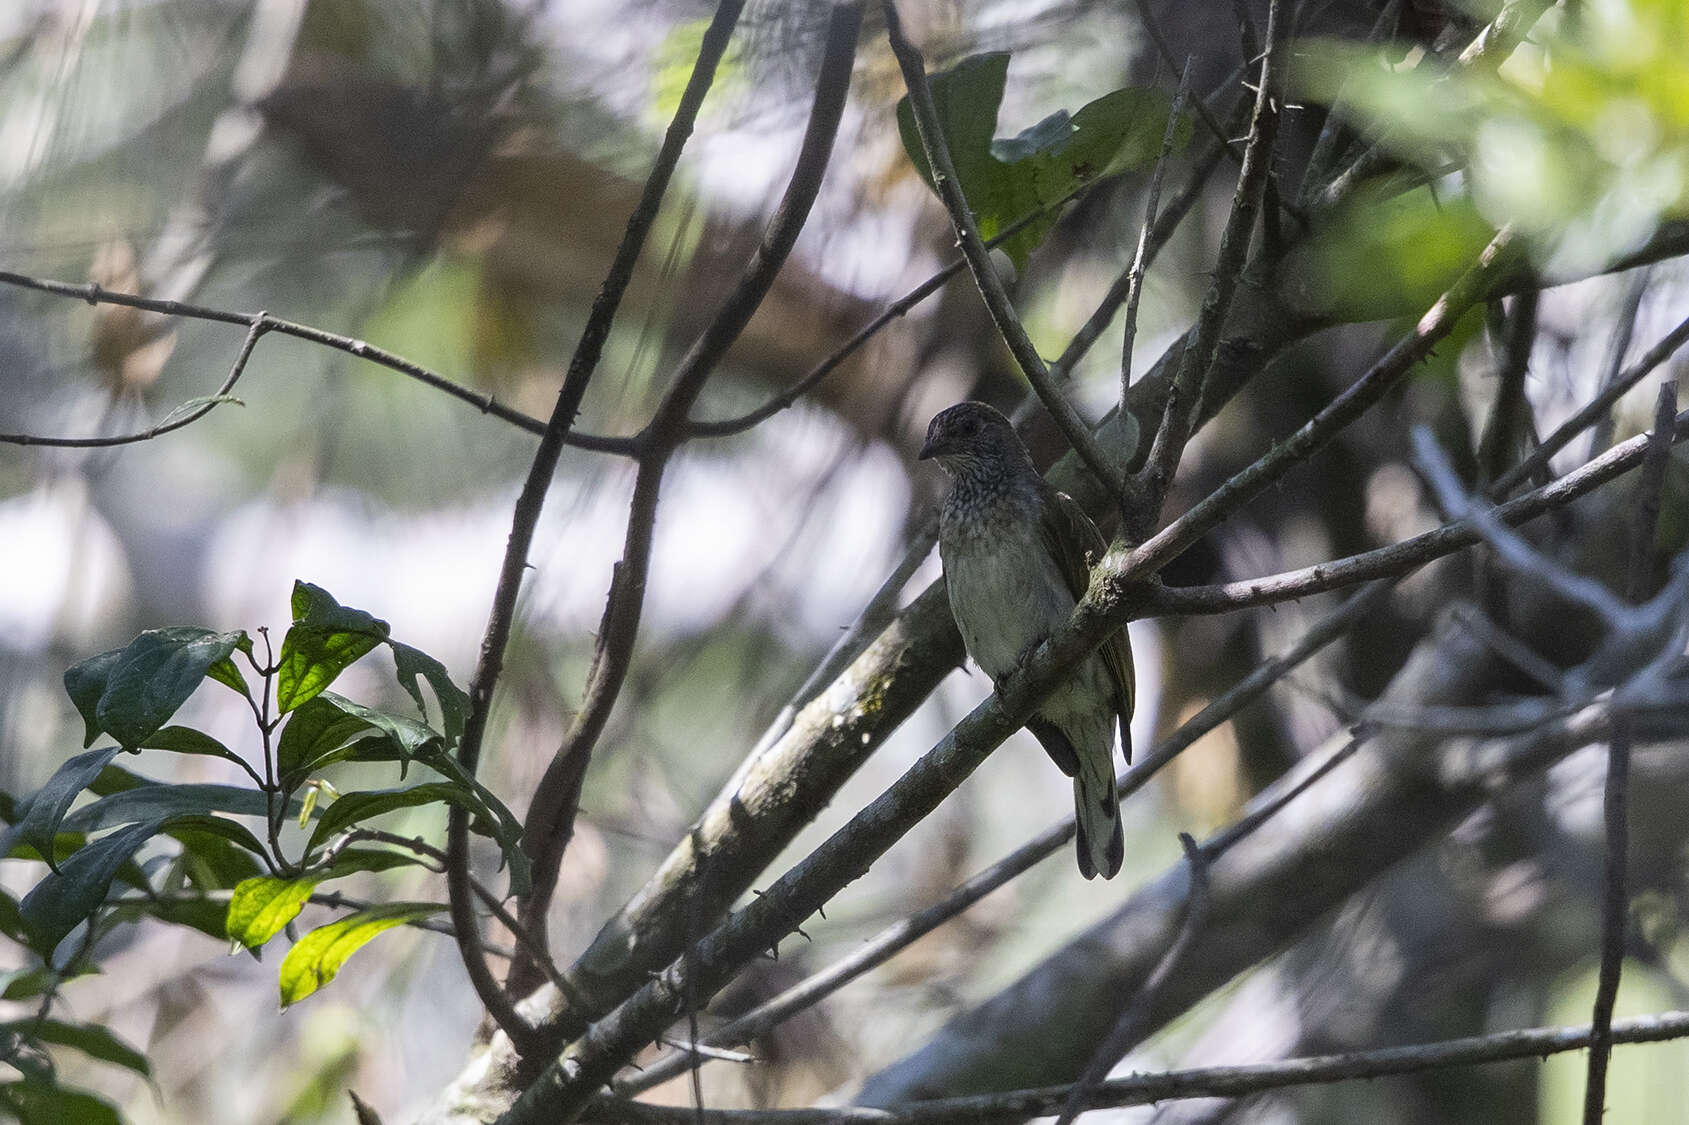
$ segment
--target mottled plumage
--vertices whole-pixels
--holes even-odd
[[[1104,538],[1075,502],[1042,479],[1006,418],[985,403],[966,402],[939,412],[930,424],[920,458],[936,458],[954,483],[941,511],[939,544],[953,614],[971,657],[995,681],[1008,673],[1069,617],[1089,583],[1089,569],[1107,547]],[[1130,762],[1129,721],[1133,706],[1133,675],[1129,643],[1123,630],[1113,635],[1046,699],[1027,726],[1059,768],[1074,779],[1079,867],[1086,878],[1116,875],[1123,859],[1123,839],[1116,794],[1113,749],[1116,730]]]

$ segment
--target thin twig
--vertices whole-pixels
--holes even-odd
[[[64,448],[100,448],[148,441],[190,425],[202,418],[217,406],[229,400],[230,393],[244,372],[258,340],[274,326],[267,313],[261,311],[251,315],[249,329],[228,375],[213,394],[179,418],[169,419],[146,430],[123,435],[79,438],[42,436],[23,434],[0,434],[0,443],[27,446],[42,446]]]
[[[1265,51],[1245,153],[1210,284],[1203,301],[1196,326],[1173,381],[1146,462],[1137,478],[1147,503],[1137,515],[1139,533],[1146,533],[1155,523],[1188,440],[1196,427],[1197,409],[1220,344],[1222,331],[1243,274],[1268,175],[1283,107],[1278,89],[1282,81],[1281,0],[1269,0]]]
[[[1306,461],[1335,435],[1376,402],[1446,336],[1468,309],[1485,297],[1490,286],[1510,268],[1516,238],[1509,228],[1497,234],[1475,263],[1423,316],[1412,333],[1395,345],[1364,374],[1294,434],[1230,479],[1175,521],[1133,551],[1125,570],[1135,575],[1148,576],[1179,555],[1291,467]]]
[[[512,526],[477,667],[470,684],[470,710],[457,751],[462,766],[472,774],[476,770],[495,687],[501,671],[532,540],[561,451],[608,338],[621,301],[683,149],[743,7],[743,0],[722,0],[703,37],[693,69],[605,281],[597,295],[513,513]],[[476,992],[489,1013],[523,1054],[540,1047],[541,1041],[494,978],[478,950],[479,928],[471,903],[467,811],[454,804],[448,818],[448,893],[459,949]]]
[[[1012,356],[1076,453],[1107,490],[1120,495],[1120,474],[1111,466],[1085,421],[1080,417],[1051,378],[1048,367],[1026,333],[980,237],[952,159],[926,73],[923,56],[905,36],[894,0],[882,0],[890,46],[898,61],[909,95],[909,102],[936,190],[943,202],[984,303]]]
[[[1551,0],[1505,0],[1496,17],[1483,27],[1458,57],[1458,65],[1463,69],[1492,71],[1501,65],[1524,38],[1536,21],[1551,5]],[[1329,211],[1337,207],[1371,176],[1387,167],[1394,160],[1381,143],[1375,142],[1362,150],[1353,162],[1329,182],[1319,193],[1313,204],[1318,210]]]
[[[722,437],[745,432],[794,404],[809,393],[889,323],[903,316],[938,290],[968,265],[965,257],[957,257],[928,278],[896,300],[859,328],[853,335],[791,386],[773,395],[762,405],[736,417],[716,420],[692,420],[687,423],[687,437]],[[1004,228],[985,243],[989,249],[1007,241],[1030,225],[1115,177],[1105,177],[1079,185],[1060,199],[1040,206]]]
[[[1243,1098],[1271,1090],[1376,1078],[1547,1056],[1585,1049],[1591,1044],[1592,1030],[1587,1026],[1533,1028],[1422,1044],[1225,1067],[1196,1068],[1153,1074],[1138,1074],[1102,1083],[1081,1108],[1088,1110],[1152,1104],[1192,1098]],[[711,1125],[1001,1125],[1057,1114],[1070,1094],[1072,1086],[1054,1086],[1001,1093],[933,1099],[891,1109],[858,1106],[775,1110],[714,1110],[704,1118]],[[590,1103],[590,1119],[610,1125],[696,1125],[691,1109],[602,1097]],[[1661,1042],[1689,1037],[1689,1012],[1674,1011],[1618,1021],[1613,1025],[1613,1041],[1626,1044]]]
[[[1375,579],[1399,577],[1487,537],[1469,520],[1459,520],[1388,546],[1337,560],[1267,576],[1205,586],[1158,587],[1142,595],[1141,611],[1154,615],[1214,614],[1297,599]],[[1643,435],[1615,447],[1591,462],[1547,485],[1493,508],[1488,513],[1495,523],[1513,526],[1570,503],[1641,464],[1649,438]],[[1676,420],[1675,441],[1689,437],[1689,411]]]
[[[1182,70],[1178,59],[1168,43],[1149,4],[1149,0],[1135,0],[1141,23],[1153,42],[1163,61],[1172,73]],[[1213,115],[1200,97],[1195,104],[1199,117],[1221,148],[1222,152],[1240,164],[1243,158],[1226,129]]]
[[[1083,1074],[1073,1085],[1056,1120],[1056,1125],[1070,1125],[1084,1109],[1117,1061],[1141,1039],[1153,1004],[1205,925],[1209,906],[1208,879],[1208,858],[1188,834],[1181,833],[1179,838],[1184,851],[1189,878],[1182,922],[1176,936],[1106,1038],[1098,1047]]]
[[[429,368],[366,341],[286,319],[266,316],[266,331],[297,338],[374,363],[414,379],[529,433],[542,434],[546,423],[453,381]],[[237,325],[250,325],[260,313],[241,312],[176,300],[154,298],[108,289],[95,283],[77,284],[36,277],[12,271],[0,271],[0,283],[86,302],[130,307],[171,317]],[[630,455],[635,451],[626,439],[571,434],[569,444],[596,451]]]
[[[1117,277],[1103,298],[1050,367],[1052,378],[1059,382],[1065,380],[1099,337],[1129,296],[1132,266],[1128,265]],[[1222,155],[1219,146],[1209,145],[1204,154],[1198,159],[1186,184],[1161,212],[1160,218],[1151,234],[1145,257],[1145,269],[1152,265],[1180,224],[1201,197],[1210,177],[1218,166]]]
[[[1513,306],[1509,311],[1500,345],[1501,359],[1494,402],[1480,441],[1479,453],[1480,479],[1484,486],[1500,478],[1506,470],[1508,460],[1516,453],[1529,404],[1525,393],[1531,352],[1536,335],[1538,296],[1537,290],[1526,290],[1513,299]]]
[[[1623,602],[1604,584],[1540,553],[1497,516],[1498,509],[1483,508],[1467,495],[1447,457],[1427,427],[1416,426],[1411,436],[1415,463],[1429,483],[1437,501],[1449,519],[1468,522],[1502,563],[1547,585],[1559,595],[1593,611],[1609,624],[1620,622],[1626,616]]]
[[[1612,1018],[1623,967],[1629,906],[1628,883],[1628,791],[1632,736],[1628,716],[1615,714],[1610,740],[1603,799],[1604,853],[1601,954],[1596,996],[1593,1005],[1584,1108],[1584,1125],[1600,1125],[1604,1114],[1607,1072],[1612,1045]],[[1655,420],[1636,490],[1637,494],[1631,528],[1626,597],[1633,604],[1643,600],[1655,553],[1653,546],[1674,425],[1677,399],[1675,382],[1662,383],[1656,405]]]
[[[570,833],[564,828],[573,818],[572,776],[584,769],[626,679],[642,612],[661,482],[668,459],[687,438],[687,416],[708,379],[765,298],[805,224],[827,168],[847,97],[862,13],[861,2],[833,7],[808,125],[785,193],[748,265],[710,322],[679,362],[673,382],[637,439],[643,450],[630,504],[622,558],[615,568],[580,709],[537,786],[524,826],[523,845],[533,860],[533,888],[523,904],[521,917],[531,928],[546,914]]]
[[[1496,482],[1495,495],[1499,497],[1543,471],[1551,458],[1568,444],[1578,434],[1596,424],[1609,413],[1613,404],[1650,373],[1664,363],[1689,340],[1689,317],[1686,317],[1623,373],[1606,383],[1602,390],[1545,439],[1531,454]]]
[[[1641,304],[1650,283],[1652,268],[1644,268],[1634,277],[1628,287],[1610,339],[1599,385],[1603,391],[1620,380],[1625,357],[1631,345]],[[1585,459],[1598,455],[1612,442],[1615,420],[1610,409],[1591,429]]]
[[[1303,175],[1296,194],[1298,206],[1306,210],[1311,203],[1310,196],[1313,189],[1325,175],[1335,153],[1338,140],[1344,131],[1342,114],[1336,111],[1346,100],[1352,78],[1346,78],[1340,86],[1331,106],[1327,107],[1325,119],[1313,149],[1304,166]],[[1378,43],[1393,37],[1402,0],[1388,0],[1369,32],[1366,43]]]
[[[1129,410],[1133,347],[1136,335],[1138,310],[1144,278],[1151,252],[1150,243],[1155,226],[1163,177],[1173,149],[1178,125],[1189,90],[1192,60],[1187,57],[1169,114],[1161,151],[1154,167],[1146,195],[1145,214],[1131,265],[1127,272],[1127,292],[1123,324],[1123,341],[1121,350],[1119,408],[1123,415]]]

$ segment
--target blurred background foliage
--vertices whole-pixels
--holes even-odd
[[[0,269],[295,319],[388,348],[529,414],[544,417],[710,12],[695,0],[17,0],[0,11]],[[292,339],[265,338],[230,404],[168,439],[107,451],[0,449],[0,790],[28,793],[81,744],[62,670],[153,626],[282,627],[293,578],[319,582],[468,678],[531,437],[393,372]],[[1545,278],[1601,274],[1689,204],[1689,11],[1677,0],[1585,0],[1553,7],[1500,65],[1457,68],[1453,54],[1491,12],[1427,0],[1295,4],[1297,93],[1279,162],[1293,256],[1281,282],[1303,316],[1357,324],[1295,345],[1193,444],[1171,505],[1178,511],[1320,407],[1455,276],[1503,221],[1523,226]],[[553,949],[572,954],[642,881],[877,587],[940,486],[911,456],[933,410],[970,395],[1012,406],[1025,392],[964,281],[894,323],[801,403],[747,434],[689,445],[667,486],[638,660],[592,771],[553,914]],[[1125,1061],[1130,1067],[1237,1062],[1583,1018],[1594,956],[1600,758],[1577,755],[1507,815],[1484,816],[1347,909],[1334,926],[1251,974]],[[150,1082],[64,1054],[60,1070],[139,1121],[346,1121],[345,1085],[398,1113],[456,1072],[479,1013],[448,939],[408,930],[287,1015],[275,1011],[274,971],[183,927],[151,926],[108,938],[100,976],[65,985],[67,1009],[146,1051]],[[1106,887],[1083,885],[1064,854],[754,1047],[769,1065],[706,1070],[709,1104],[805,1104],[900,1057],[960,1006],[989,995],[1181,854],[1173,833],[1212,829],[1342,723],[1323,696],[1291,685],[1198,744],[1127,812],[1127,875]],[[700,123],[578,424],[592,433],[632,433],[755,240],[797,149],[825,5],[753,2]],[[727,417],[792,383],[874,312],[948,259],[953,236],[898,141],[898,78],[874,16],[864,34],[851,103],[816,214],[768,301],[705,394],[698,416]],[[1501,308],[1471,317],[1402,394],[1177,564],[1169,583],[1248,577],[1359,550],[1429,527],[1434,515],[1404,464],[1408,425],[1427,420],[1472,465],[1501,362]],[[0,431],[75,435],[141,429],[217,385],[241,342],[239,329],[0,289]],[[519,811],[577,702],[633,476],[624,460],[571,450],[550,496],[502,690],[484,776]],[[903,7],[934,68],[982,51],[1010,52],[994,136],[1010,137],[1132,85],[1163,107],[1178,77],[1150,43],[1138,5],[1097,0],[926,0]],[[711,1019],[757,1003],[1067,813],[1068,785],[1020,735],[793,944],[718,999]],[[1117,1114],[1127,1121],[1572,1121],[1581,1065],[1567,1060]],[[1689,310],[1684,268],[1669,263],[1554,289],[1541,300],[1528,394],[1540,430],[1588,397],[1611,360],[1638,354]],[[1016,274],[1016,298],[1041,349],[1056,355],[1132,255],[1147,177],[1116,179],[1068,208]],[[1297,635],[1317,604],[1135,628],[1143,746]],[[1473,584],[1470,564],[1455,559],[1406,584],[1368,624],[1301,675],[1363,698],[1380,690],[1441,605]],[[1638,1011],[1682,1005],[1683,836],[1668,810],[1689,774],[1666,756],[1648,762],[1661,821],[1650,842],[1657,937],[1624,987]],[[1202,297],[1235,166],[1228,162],[1148,278],[1135,356],[1140,372],[1189,324]],[[792,849],[800,854],[892,779],[986,691],[982,677],[954,674]],[[1222,85],[1242,58],[1232,5],[1149,4],[1199,93]],[[1621,1051],[1611,1104],[1615,1121],[1684,1121],[1682,1047]],[[1117,393],[1118,323],[1073,373],[1072,397],[1095,418]],[[189,703],[191,719],[239,750],[251,736],[229,701],[204,691]],[[1561,521],[1569,555],[1618,539],[1598,507]],[[437,896],[424,876],[370,875],[366,898]],[[0,982],[30,1012],[28,961],[0,942]],[[1321,179],[1375,139],[1374,175],[1346,186]],[[389,677],[353,669],[348,695],[398,704]],[[1331,163],[1306,175],[1331,101],[1342,105]],[[218,762],[193,760],[175,780],[229,780]],[[15,896],[40,867],[8,863],[0,877]],[[1168,182],[1192,167],[1197,125]],[[1033,436],[1041,460],[1059,449],[1048,430]],[[1389,48],[1362,43],[1384,17]],[[421,815],[394,830],[438,833]]]

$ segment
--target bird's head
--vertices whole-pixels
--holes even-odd
[[[1030,458],[1008,419],[991,406],[980,402],[970,401],[952,406],[935,415],[929,424],[919,459],[936,459],[941,467],[952,476],[976,476],[1011,471],[1030,464]]]

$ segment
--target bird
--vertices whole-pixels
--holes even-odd
[[[1102,534],[1075,501],[1042,478],[1008,419],[988,404],[968,400],[933,416],[917,459],[937,461],[952,483],[940,512],[938,541],[951,610],[967,650],[977,664],[996,684],[1021,665],[1033,649],[1067,621],[1088,586],[1090,570],[1107,548]],[[1122,866],[1123,844],[1113,752],[1117,729],[1126,761],[1132,760],[1129,723],[1134,703],[1134,677],[1129,639],[1123,630],[1114,633],[1047,698],[1025,725],[1058,767],[1074,781],[1078,868],[1085,879],[1114,877]]]

